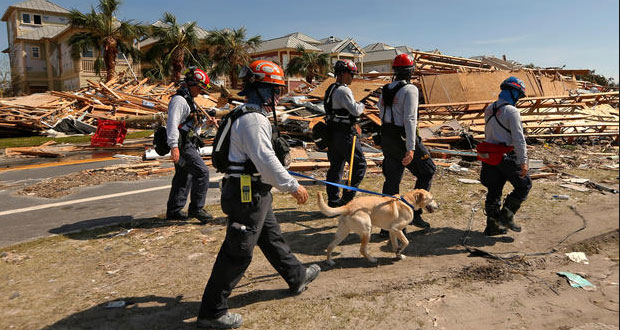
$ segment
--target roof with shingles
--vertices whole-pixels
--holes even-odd
[[[318,49],[319,47],[323,52],[330,53],[340,53],[344,49],[350,44],[359,51],[361,55],[365,54],[365,51],[351,38],[347,38],[347,39],[336,42],[317,45]]]
[[[52,25],[43,26],[23,35],[18,36],[16,39],[29,40],[40,40],[46,38],[52,38],[58,35],[71,27],[67,25],[62,26]]]
[[[209,36],[209,31],[197,25],[195,25],[195,33],[199,40],[202,40]],[[159,40],[158,38],[150,37],[147,38],[139,42],[139,46],[141,47],[145,47],[155,43]],[[152,26],[162,27],[166,27],[168,25],[167,24],[159,20],[152,24]],[[191,23],[189,22],[182,25],[183,29]]]
[[[312,44],[317,44],[321,43],[317,40],[309,36],[299,32],[295,32],[284,36],[292,36],[302,41]]]
[[[366,46],[366,47],[363,48],[365,52],[370,53],[368,52],[383,51],[393,49],[395,48],[387,44],[380,42],[377,43],[374,43]]]
[[[389,49],[378,51],[367,52],[363,59],[364,63],[376,62],[385,61],[393,61],[396,56],[404,53],[411,54],[414,49],[408,46],[397,46]]]
[[[306,50],[320,51],[320,49],[304,41],[299,39],[292,35],[282,37],[268,40],[262,42],[259,47],[257,47],[252,53],[260,53],[267,52],[272,50],[281,49],[297,49],[299,46]]]
[[[10,12],[14,9],[24,9],[36,11],[41,11],[55,13],[65,14],[69,14],[71,12],[64,8],[49,1],[45,0],[28,0],[16,4],[10,5],[5,12],[2,17],[1,21],[6,21]]]

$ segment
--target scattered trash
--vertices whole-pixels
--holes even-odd
[[[127,304],[125,301],[121,300],[119,301],[114,301],[108,302],[108,304],[103,307],[107,308],[120,308],[126,306]]]
[[[576,274],[568,272],[557,272],[557,274],[561,276],[566,277],[570,285],[575,288],[583,288],[584,290],[591,291],[595,290],[596,288],[592,283],[580,276]]]
[[[590,181],[589,180],[586,184],[586,186],[591,188],[596,189],[600,191],[604,191],[616,194],[618,193],[618,190],[604,186],[594,182]]]
[[[579,184],[583,184],[588,182],[590,181],[589,179],[577,178],[572,178],[568,179],[565,179],[562,181],[566,182]]]
[[[125,236],[132,232],[133,231],[133,227],[132,229],[128,229],[121,232],[115,235],[114,236],[114,237]]]
[[[478,180],[473,179],[459,178],[458,181],[462,183],[469,184],[480,184],[480,181]]]
[[[571,252],[569,253],[565,253],[566,256],[572,261],[578,263],[589,264],[589,262],[585,253],[583,252]]]
[[[580,192],[588,192],[589,190],[590,189],[586,188],[570,184],[562,184],[559,186],[568,189],[574,190]]]
[[[452,163],[448,168],[448,170],[456,173],[467,172],[469,172],[469,169],[461,166],[455,163]]]
[[[552,198],[558,200],[569,200],[570,198],[570,196],[568,195],[553,195]]]
[[[530,159],[528,162],[528,166],[530,170],[534,170],[543,168],[544,166],[545,168],[544,162],[545,161],[541,160]]]
[[[117,269],[112,271],[109,271],[105,272],[109,275],[113,275],[119,272],[120,270],[121,269]]]
[[[14,292],[9,298],[9,300],[12,300],[16,298],[20,297],[21,294],[18,292]]]

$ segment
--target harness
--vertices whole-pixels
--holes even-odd
[[[255,165],[249,158],[243,162],[239,162],[229,161],[228,156],[230,151],[231,127],[236,120],[245,115],[251,113],[259,113],[264,116],[267,116],[259,109],[251,108],[244,105],[237,108],[232,111],[223,118],[219,129],[213,142],[213,152],[212,156],[213,164],[216,168],[218,172],[222,172],[230,176],[237,177],[241,175],[252,175],[254,181],[258,180],[259,173]],[[290,150],[284,138],[280,134],[277,125],[273,125],[271,141],[273,150],[281,164],[286,168],[290,163]],[[245,132],[245,134],[250,134],[254,132]]]
[[[385,110],[381,119],[382,124],[381,127],[381,142],[382,148],[385,154],[399,159],[403,157],[406,151],[406,132],[404,126],[399,126],[394,124],[394,119],[392,107],[395,96],[398,91],[408,84],[403,81],[399,81],[397,85],[392,89],[389,88],[389,84],[382,87],[382,96]],[[386,122],[386,115],[389,106],[391,121],[390,123]]]
[[[179,124],[178,128],[179,130],[179,146],[184,146],[186,142],[191,142],[195,144],[199,148],[205,145],[196,133],[195,129],[191,129],[187,130],[183,129],[186,125],[192,122],[195,124],[201,121],[201,114],[197,111],[195,106],[194,99],[186,88],[179,88],[175,94],[184,98],[190,108],[190,113],[187,117],[186,120]]]
[[[507,153],[513,152],[514,148],[513,146],[507,146],[503,144],[495,144],[487,142],[482,142],[476,145],[477,159],[489,165],[496,166],[500,164]],[[486,122],[487,125],[494,116],[497,123],[506,131],[511,134],[511,131],[500,122],[497,115],[499,108],[495,102],[492,109],[493,113]]]
[[[358,121],[359,117],[354,116],[346,109],[342,108],[334,109],[333,106],[333,101],[332,97],[335,90],[343,85],[337,82],[329,86],[325,93],[324,102],[326,114],[325,118],[327,125],[336,129],[343,129],[347,130],[352,128]]]
[[[497,103],[494,103],[493,106],[493,113],[486,122],[485,124],[488,124],[492,118],[495,118],[496,121],[500,126],[501,127],[509,133],[511,134],[511,130],[504,126],[499,120],[497,116],[497,112],[499,111],[499,106],[498,108]]]

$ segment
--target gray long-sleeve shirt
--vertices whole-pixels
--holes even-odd
[[[275,187],[279,190],[287,192],[296,192],[299,186],[297,180],[292,177],[282,165],[278,159],[273,148],[271,140],[272,134],[272,127],[266,116],[260,113],[253,112],[242,116],[235,120],[231,126],[230,147],[228,157],[229,161],[242,163],[249,159],[253,162],[261,176],[261,181]],[[261,109],[258,105],[247,104],[243,106],[256,109]]]
[[[171,99],[168,106],[168,115],[166,127],[167,135],[167,143],[170,148],[178,147],[180,133],[179,132],[179,125],[185,122],[187,118],[191,113],[191,109],[185,98],[179,95],[174,95]],[[189,122],[183,125],[182,129],[188,131],[193,128],[193,123]]]
[[[526,163],[528,159],[527,154],[527,147],[520,116],[519,110],[505,101],[500,99],[487,107],[485,110],[485,141],[490,143],[499,144],[503,144],[514,147],[517,158],[517,164],[522,164]],[[491,117],[493,113],[493,107],[496,103],[499,110],[496,115],[497,119]],[[503,125],[511,131],[510,133],[499,125],[498,120]]]
[[[406,145],[407,151],[415,150],[416,130],[418,111],[418,102],[419,95],[418,88],[412,84],[407,84],[398,91],[395,96],[391,107],[385,107],[383,100],[383,95],[381,95],[378,104],[380,115],[384,122],[400,126],[405,128],[406,138]],[[388,85],[390,89],[394,88],[400,81],[394,81]]]
[[[354,98],[353,94],[350,88],[346,84],[342,84],[339,88],[337,88],[333,91],[332,98],[332,109],[339,109],[343,108],[349,111],[351,115],[358,117],[364,112],[365,106],[360,102],[356,102]]]

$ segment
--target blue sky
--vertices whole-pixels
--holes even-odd
[[[319,0],[301,2],[274,0],[251,1],[175,0],[124,0],[119,17],[151,23],[161,17],[164,11],[170,11],[181,21],[196,21],[205,29],[246,27],[250,35],[261,35],[265,40],[293,32],[301,32],[319,39],[332,35],[343,38],[352,37],[362,46],[376,42],[384,42],[394,46],[405,44],[417,49],[426,50],[438,49],[444,54],[467,57],[481,55],[503,55],[522,63],[533,63],[539,66],[563,66],[576,69],[593,69],[598,73],[619,81],[619,0],[595,0],[497,1],[483,0],[479,1],[431,0],[420,1],[386,0],[329,1]],[[57,5],[87,11],[95,0],[53,0]],[[7,48],[6,24],[2,24],[0,31],[0,47]],[[19,1],[0,0],[0,9],[2,13],[11,4]]]

